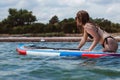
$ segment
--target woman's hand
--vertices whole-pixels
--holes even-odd
[[[86,49],[84,50],[82,50],[88,52],[92,50]]]

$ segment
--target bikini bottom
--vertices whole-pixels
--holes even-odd
[[[104,49],[105,47],[105,41],[107,45],[108,43],[108,38],[111,38],[115,40],[116,39],[111,36],[109,36],[105,38],[102,45]]]

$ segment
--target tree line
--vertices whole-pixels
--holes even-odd
[[[71,34],[82,33],[82,30],[77,28],[76,23],[74,18],[72,18],[64,19],[60,21],[57,15],[55,15],[50,19],[48,23],[44,24],[46,23],[36,23],[37,19],[35,15],[33,15],[32,11],[29,11],[25,9],[21,9],[19,10],[12,8],[11,7],[8,11],[9,13],[8,17],[0,22],[0,34],[25,34],[29,33],[33,34],[37,34],[54,33],[60,33],[64,34],[69,33]],[[120,32],[120,24],[118,23],[114,23],[108,20],[103,18],[99,18],[93,19],[92,18],[90,19],[102,28],[102,29],[107,31],[108,32],[113,33]]]

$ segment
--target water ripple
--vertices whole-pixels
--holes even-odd
[[[105,57],[97,59],[86,59],[78,57],[52,57],[34,56],[26,56],[18,55],[17,51],[16,53],[16,48],[19,43],[20,42],[0,42],[0,80],[39,80],[119,80],[120,78],[120,61],[118,57]],[[78,44],[78,42],[46,42],[44,43],[32,42],[28,44],[36,44],[42,46],[44,46],[53,47],[54,44],[54,47],[73,48],[77,48],[76,47]],[[100,51],[101,49],[102,48],[98,45],[95,49],[96,51]],[[87,43],[85,47],[83,47],[83,49],[88,47],[91,43]],[[118,51],[119,53],[119,50]]]

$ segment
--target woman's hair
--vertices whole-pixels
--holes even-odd
[[[76,17],[80,23],[81,22],[84,26],[88,21],[89,23],[89,16],[88,12],[87,12],[83,10],[79,11],[78,10],[78,14],[77,12]]]

